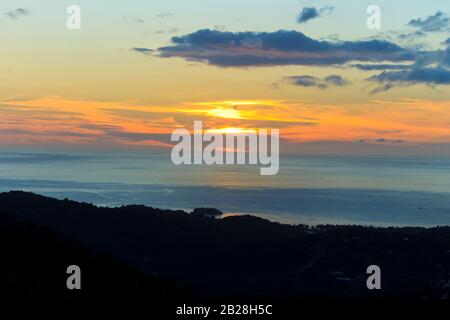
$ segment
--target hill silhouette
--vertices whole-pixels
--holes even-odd
[[[0,301],[53,301],[57,300],[72,301],[138,301],[144,299],[154,299],[177,300],[185,295],[176,284],[157,276],[147,275],[107,255],[100,255],[73,240],[67,238],[55,231],[29,222],[16,222],[11,216],[0,213]],[[66,281],[69,276],[66,272],[68,267],[75,264],[81,268],[81,290],[67,290]]]
[[[298,299],[303,300],[326,299],[332,300],[393,299],[447,299],[450,295],[450,228],[380,228],[356,226],[329,226],[283,225],[252,216],[235,216],[216,219],[180,211],[162,210],[138,205],[115,208],[105,208],[68,200],[59,200],[25,192],[13,191],[0,194],[0,211],[13,217],[1,220],[1,225],[9,231],[2,235],[9,243],[12,252],[7,258],[16,263],[15,268],[20,269],[22,264],[42,263],[35,259],[21,259],[18,252],[24,252],[28,255],[42,251],[49,257],[48,276],[55,275],[66,264],[88,263],[99,270],[107,263],[121,270],[124,280],[109,288],[101,276],[89,277],[94,287],[92,297],[102,294],[101,287],[137,295],[146,290],[154,290],[160,299],[170,299],[179,294],[173,283],[162,281],[165,277],[189,290],[193,296],[209,299],[248,297],[258,299]],[[373,264],[380,265],[382,272],[382,290],[369,291],[366,286],[366,268]],[[63,237],[46,228],[51,228],[68,240],[43,242],[34,238]],[[71,246],[77,248],[71,241],[81,242],[83,249],[68,250]],[[22,231],[30,222],[34,224],[30,233]],[[155,281],[166,294],[157,291],[153,285]],[[113,256],[110,261],[99,258],[106,254]],[[51,257],[56,252],[65,253],[57,259]],[[0,259],[4,259],[5,251],[0,249]],[[23,287],[20,282],[13,283],[18,289]],[[59,242],[59,246],[53,247],[47,244]],[[142,289],[134,290],[130,282]],[[46,234],[39,234],[45,226]],[[97,252],[93,256],[89,250]],[[155,279],[149,275],[159,275]]]

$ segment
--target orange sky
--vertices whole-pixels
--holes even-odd
[[[328,105],[301,101],[254,100],[187,102],[171,106],[138,105],[133,103],[101,102],[69,100],[57,96],[39,99],[19,101],[6,101],[1,103],[0,121],[3,133],[0,139],[1,145],[23,145],[69,143],[79,147],[93,145],[153,146],[170,147],[168,137],[175,128],[185,127],[191,128],[194,120],[203,120],[205,129],[248,128],[280,128],[281,138],[293,142],[341,141],[348,142],[356,142],[362,140],[368,143],[399,144],[438,143],[450,143],[450,106],[448,102],[404,99],[395,101],[373,100],[363,104]]]
[[[4,14],[0,19],[0,42],[0,146],[97,148],[156,147],[170,147],[169,135],[174,129],[182,127],[191,128],[195,120],[203,120],[205,129],[280,128],[281,140],[296,143],[333,141],[395,146],[450,143],[450,91],[445,83],[402,79],[409,69],[403,70],[393,88],[375,94],[372,90],[386,83],[367,81],[372,77],[395,69],[362,70],[355,67],[356,63],[414,65],[415,60],[397,61],[388,54],[378,58],[386,48],[398,46],[407,51],[425,48],[438,56],[449,50],[444,44],[449,35],[447,29],[422,32],[425,36],[406,42],[399,37],[419,31],[408,24],[411,19],[425,19],[448,7],[446,0],[436,0],[412,6],[406,0],[385,2],[383,6],[383,30],[371,30],[366,27],[367,7],[358,1],[328,1],[334,12],[301,25],[296,18],[303,6],[295,1],[224,1],[217,3],[202,2],[201,9],[181,0],[172,1],[169,10],[165,3],[133,2],[82,1],[83,23],[81,30],[69,31],[66,27],[66,4],[45,0],[40,2],[25,0],[21,4],[28,14],[13,19]],[[230,58],[235,54],[253,52],[276,59],[295,58],[302,61],[290,64],[221,66],[203,58],[197,59],[191,54],[220,55],[223,50]],[[273,43],[283,42],[278,48],[254,47],[258,42],[249,41],[248,47],[230,45],[233,41],[217,48],[214,41],[223,37],[239,37],[241,33],[251,34],[262,43],[265,34],[275,37],[294,33],[301,42],[295,50],[282,50],[292,44],[291,38],[280,38]],[[328,52],[303,51],[309,42],[318,47],[324,43],[341,48],[337,55],[344,58],[365,44],[367,51],[359,52],[352,60],[306,63],[307,58],[329,57]],[[213,39],[212,47],[187,42],[173,51],[163,49],[177,44],[172,37],[187,41],[202,30],[208,34],[200,43]],[[292,83],[294,77],[310,76],[323,86]],[[5,0],[2,6],[5,12],[17,9],[14,0]],[[325,83],[329,76],[341,76],[345,84]],[[381,39],[392,42],[388,46],[378,43],[364,43],[368,39]],[[183,54],[170,56],[184,47],[190,48]],[[425,66],[431,70],[438,65],[436,61]],[[135,48],[145,48],[145,52],[136,52]],[[344,43],[352,43],[346,52]],[[445,64],[445,71],[450,73],[450,67]]]

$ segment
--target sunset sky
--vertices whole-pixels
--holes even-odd
[[[194,120],[203,120],[205,128],[280,128],[281,138],[295,152],[313,146],[314,151],[324,153],[335,145],[351,153],[355,146],[382,153],[388,150],[413,150],[426,154],[427,147],[449,154],[450,136],[450,6],[448,0],[416,1],[365,1],[217,0],[119,1],[61,1],[3,0],[0,5],[0,146],[27,148],[105,148],[112,149],[135,148],[170,148],[170,133],[176,128],[193,126]],[[68,30],[66,9],[71,3],[81,7],[81,30]],[[367,6],[375,4],[381,7],[381,29],[369,30],[366,25]]]

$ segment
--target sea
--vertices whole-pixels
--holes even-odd
[[[224,212],[224,216],[250,214],[281,223],[317,225],[322,224],[340,224],[384,226],[419,226],[426,227],[450,225],[450,158],[424,157],[417,158],[385,157],[316,156],[300,155],[281,157],[279,174],[272,176],[261,176],[259,165],[173,165],[168,152],[120,151],[90,150],[85,151],[0,150],[0,191],[23,190],[61,199],[66,198],[111,207],[133,204],[140,204],[163,209],[180,209],[188,211],[198,207],[214,207]]]

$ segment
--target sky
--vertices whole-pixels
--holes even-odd
[[[450,154],[450,5],[448,0],[414,1],[365,1],[233,0],[101,1],[2,0],[0,8],[0,147],[89,149],[170,148],[170,132],[181,127],[192,128],[194,120],[204,120],[204,127],[219,129],[279,128],[285,152],[352,153],[362,150],[382,155],[390,152],[426,154],[430,152]],[[81,8],[81,30],[70,30],[66,27],[67,7],[74,4]],[[380,7],[381,29],[369,29],[366,24],[369,4]]]

